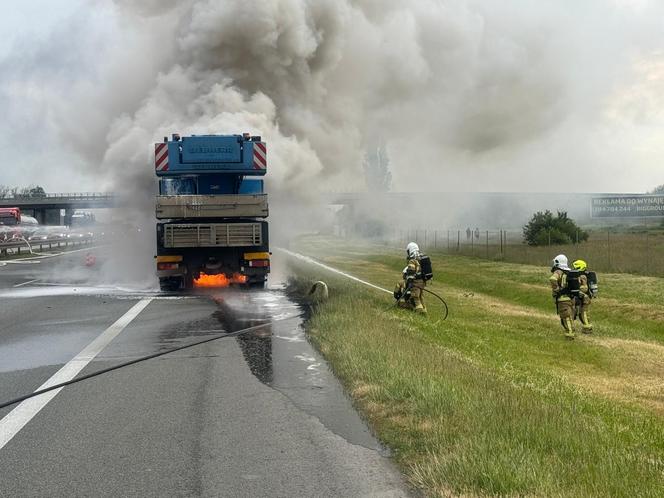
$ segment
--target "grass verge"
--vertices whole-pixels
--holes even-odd
[[[595,307],[597,335],[565,343],[555,321],[546,287],[546,269],[447,257],[433,259],[438,282],[432,289],[445,295],[453,312],[447,322],[435,319],[436,305],[430,302],[430,317],[422,317],[392,307],[388,296],[299,262],[293,265],[298,283],[304,290],[312,280],[325,279],[330,287],[330,301],[316,308],[308,324],[309,335],[328,360],[382,441],[392,448],[396,459],[413,484],[432,496],[662,496],[664,483],[664,394],[662,385],[664,336],[662,301],[664,283],[655,278],[642,283],[642,291],[635,296],[628,276],[603,290],[608,305]],[[299,244],[308,254],[389,289],[398,277],[403,261],[383,250],[359,246],[338,250],[332,240],[308,239]],[[626,315],[616,303],[642,305],[637,312]]]

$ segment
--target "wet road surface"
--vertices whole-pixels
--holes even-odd
[[[210,337],[222,331],[233,331],[268,322],[269,326],[238,337],[222,339],[134,365],[64,388],[0,448],[0,496],[408,496],[409,492],[397,470],[352,407],[322,358],[308,345],[302,329],[302,309],[288,297],[277,282],[265,291],[243,292],[226,288],[183,296],[100,284],[93,268],[81,269],[84,254],[77,253],[32,262],[0,265],[0,402],[35,390],[96,339],[110,330],[142,300],[149,301],[94,357],[89,356],[79,376],[145,355]],[[0,409],[0,440],[7,421],[14,407]]]

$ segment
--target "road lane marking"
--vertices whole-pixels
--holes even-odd
[[[116,337],[144,310],[153,299],[149,297],[142,299],[89,344],[75,357],[66,364],[36,390],[44,389],[73,379]],[[63,389],[60,388],[29,399],[22,402],[4,417],[0,421],[0,450]]]
[[[14,288],[21,287],[38,281],[38,279],[35,279],[28,281],[18,284],[13,285]]]

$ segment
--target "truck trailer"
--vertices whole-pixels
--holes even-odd
[[[260,137],[245,133],[241,135],[203,135],[181,136],[176,134],[155,145],[155,171],[159,181],[159,193],[156,199],[157,272],[162,290],[190,289],[195,285],[205,285],[211,282],[223,285],[230,283],[254,287],[264,287],[270,267],[269,236],[267,218],[269,213],[267,196],[262,178],[266,173],[267,147]]]

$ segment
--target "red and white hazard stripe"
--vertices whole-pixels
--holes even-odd
[[[168,171],[168,150],[167,143],[156,143],[155,146],[155,167],[156,171]]]
[[[259,170],[265,170],[267,165],[266,156],[267,153],[266,144],[261,142],[254,142],[253,145],[254,154],[253,157],[253,168]]]

